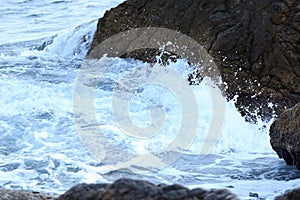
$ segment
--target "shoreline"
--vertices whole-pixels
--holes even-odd
[[[199,188],[189,189],[181,185],[175,184],[171,185],[161,184],[156,185],[150,182],[142,180],[124,179],[120,179],[110,184],[87,184],[83,183],[75,186],[62,194],[52,194],[34,191],[24,190],[16,190],[0,188],[0,200],[86,200],[117,199],[128,200],[132,199],[141,200],[145,199],[150,200],[162,199],[167,200],[187,200],[191,199],[208,200],[239,200],[240,198],[229,189],[208,189]],[[276,200],[298,200],[300,197],[300,188],[296,189],[290,190],[281,195],[274,198]],[[258,193],[249,191],[249,199],[257,199],[261,200],[266,198],[260,197]]]

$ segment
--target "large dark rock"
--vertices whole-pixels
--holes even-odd
[[[300,101],[300,5],[300,1],[295,0],[178,0],[129,0],[105,13],[104,17],[99,19],[97,29],[92,46],[92,50],[104,40],[116,34],[133,28],[148,27],[161,27],[176,30],[191,37],[204,47],[213,58],[218,67],[223,79],[227,84],[226,95],[228,99],[232,99],[238,94],[236,104],[240,112],[248,119],[254,119],[253,112],[257,111],[257,115],[267,120],[274,114],[282,113],[285,109],[293,106]],[[154,61],[149,56],[149,51],[141,50],[123,56],[128,57],[133,57],[147,61]],[[98,56],[90,53],[89,56],[96,57]]]
[[[275,200],[299,200],[300,198],[300,188],[299,188],[297,189],[296,189],[289,191],[282,195],[275,198]]]
[[[270,128],[270,137],[272,148],[276,151],[280,158],[283,158],[288,165],[295,165],[300,171],[300,104],[297,105],[290,109],[282,113],[279,118],[274,121]]]
[[[179,185],[164,185],[166,184],[155,185],[149,182],[141,180],[121,179],[109,185],[97,184],[81,184],[76,186],[72,188],[64,194],[59,197],[58,200],[134,200],[200,200],[238,200],[239,198],[226,189],[222,190],[204,190],[199,188],[190,190],[189,189]]]
[[[100,198],[109,185],[107,184],[86,184],[82,183],[84,184],[79,184],[73,187],[58,198],[58,200],[68,200],[66,199],[73,200],[96,200],[100,199]]]

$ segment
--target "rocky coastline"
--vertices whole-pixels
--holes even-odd
[[[300,27],[300,2],[296,0],[256,0],[252,1],[244,0],[231,1],[207,0],[187,0],[178,2],[177,0],[128,0],[118,6],[106,12],[104,16],[98,21],[97,30],[88,57],[96,58],[102,56],[93,51],[97,46],[110,37],[122,32],[136,28],[153,27],[159,27],[174,30],[191,37],[203,47],[213,58],[226,85],[224,92],[228,100],[236,98],[236,106],[239,111],[248,121],[255,122],[257,118],[268,120],[281,114],[282,112],[300,102]],[[154,49],[140,49],[133,52],[122,55],[122,57],[131,57],[145,61],[152,62],[156,55],[161,52]]]
[[[226,86],[222,88],[228,100],[235,98],[237,108],[244,118],[253,123],[260,119],[267,121],[272,118],[280,116],[271,127],[270,134],[272,147],[279,157],[284,159],[288,165],[295,165],[300,170],[299,142],[300,138],[299,125],[300,117],[298,111],[291,113],[287,110],[300,102],[300,1],[292,0],[268,0],[264,1],[258,0],[253,1],[241,0],[237,1],[191,0],[182,1],[179,3],[175,0],[128,0],[118,6],[106,12],[103,18],[99,19],[97,29],[88,58],[97,58],[101,56],[95,49],[100,44],[116,34],[136,28],[147,27],[161,27],[171,29],[187,35],[200,44],[212,57]],[[157,49],[139,49],[139,50],[121,55],[121,57],[138,59],[149,62],[154,62],[155,55],[162,53]],[[130,39],[134,41],[135,37]]]
[[[71,188],[71,189],[60,195],[52,195],[29,191],[23,191],[4,189],[0,189],[0,200],[239,200],[240,198],[227,189],[215,189],[207,190],[199,188],[189,189],[183,186],[175,184],[171,185],[162,184],[156,185],[147,181],[127,179],[120,179],[111,184],[79,184]],[[286,193],[275,198],[275,200],[300,200],[300,189],[296,189],[291,191],[287,191]],[[249,193],[249,197],[256,197],[260,199],[256,193]]]
[[[300,103],[300,75],[300,1],[294,0],[231,0],[227,1],[211,0],[184,0],[179,3],[175,0],[129,0],[106,12],[103,18],[99,19],[98,26],[93,42],[92,47],[88,57],[98,57],[91,53],[94,48],[106,39],[120,32],[141,27],[162,27],[178,31],[191,37],[207,50],[217,64],[223,80],[229,86],[223,91],[229,101],[237,96],[236,105],[241,114],[249,121],[255,122],[258,116],[264,120],[270,120],[274,115],[279,117],[270,128],[271,145],[279,157],[284,159],[288,165],[294,165],[300,170]],[[237,196],[226,189],[218,190],[191,189],[178,185],[156,185],[149,182],[140,180],[121,179],[109,184],[78,184],[62,195],[52,195],[29,191],[21,191],[5,189],[0,189],[0,200],[82,200],[137,199],[154,200],[158,199],[165,200],[190,200],[194,199],[205,200],[238,200]],[[153,55],[157,54],[158,50],[148,50],[144,49],[121,56],[135,58],[152,62]],[[296,189],[274,199],[279,200],[300,200],[300,189]]]
[[[279,157],[284,159],[288,165],[292,165],[300,169],[300,151],[299,147],[300,135],[300,46],[300,2],[295,0],[268,0],[264,1],[258,0],[251,1],[243,0],[234,1],[194,0],[179,1],[173,0],[128,0],[118,6],[106,12],[103,18],[99,19],[96,33],[88,57],[96,59],[99,55],[92,50],[104,41],[113,35],[136,28],[151,27],[161,27],[177,31],[187,35],[195,40],[211,55],[219,70],[222,78],[226,85],[224,93],[228,100],[236,98],[236,107],[246,120],[255,123],[258,118],[267,121],[275,117],[277,118],[270,128],[270,140],[272,147]],[[162,53],[157,49],[139,49],[139,50],[121,55],[121,57],[138,59],[149,62],[154,62],[154,56]],[[299,199],[299,189],[275,199]]]

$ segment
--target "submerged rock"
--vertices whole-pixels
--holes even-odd
[[[287,110],[280,115],[279,118],[274,121],[270,128],[270,140],[272,147],[277,153],[279,157],[284,159],[287,164],[295,166],[300,170],[300,104],[298,104],[292,108]]]
[[[116,34],[133,28],[150,27],[162,27],[178,31],[191,37],[207,50],[217,64],[223,80],[228,86],[225,92],[228,99],[236,98],[236,104],[241,114],[250,120],[255,118],[252,112],[257,111],[257,115],[263,119],[268,120],[275,114],[280,115],[285,109],[293,106],[300,101],[300,1],[294,0],[231,0],[227,1],[211,0],[186,0],[182,1],[172,0],[129,0],[105,13],[104,17],[99,20],[89,56],[97,58],[96,54],[91,53],[93,49],[103,41]],[[154,62],[154,50],[142,49],[123,55],[123,57],[132,57],[146,61]]]
[[[275,198],[275,200],[299,200],[300,198],[300,188],[296,189],[289,191],[286,193],[282,195]]]
[[[55,197],[51,195],[43,194],[38,192],[24,191],[13,190],[5,189],[0,189],[0,200],[55,200]]]
[[[155,185],[149,182],[141,180],[121,179],[109,185],[103,184],[82,184],[75,186],[68,191],[64,194],[59,197],[58,200],[122,200],[159,200],[157,199],[166,200],[238,200],[239,198],[226,189],[222,190],[205,190],[200,188],[189,190],[189,189],[179,185],[164,185],[166,184]]]

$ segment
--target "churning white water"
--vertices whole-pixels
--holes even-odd
[[[223,97],[224,108],[212,104],[211,81],[207,77],[200,85],[188,86],[194,95],[198,110],[195,131],[186,133],[189,137],[180,137],[183,143],[187,145],[168,148],[178,135],[183,119],[184,108],[188,108],[191,99],[185,99],[175,83],[166,86],[157,79],[153,82],[149,81],[151,76],[145,76],[141,84],[132,92],[128,86],[137,86],[135,81],[140,72],[164,74],[167,68],[177,73],[178,80],[186,80],[193,69],[185,60],[179,60],[163,68],[159,67],[155,70],[148,64],[137,60],[104,57],[96,61],[98,66],[103,66],[107,69],[100,76],[85,79],[84,87],[78,87],[78,82],[84,60],[96,28],[97,19],[109,8],[123,1],[47,1],[29,0],[15,1],[5,0],[0,10],[2,16],[0,46],[0,187],[18,189],[28,189],[58,193],[62,193],[74,185],[83,182],[110,182],[122,177],[146,179],[156,183],[179,183],[189,187],[220,188],[227,187],[244,199],[259,199],[248,195],[256,192],[261,199],[269,199],[299,185],[299,172],[278,159],[270,147],[268,133],[269,123],[248,124],[239,114],[232,102],[226,102]],[[102,160],[95,154],[77,127],[82,123],[92,132],[98,127],[101,131],[102,143],[113,144],[104,147],[106,157]],[[165,117],[162,125],[154,135],[144,137],[134,132],[125,132],[120,129],[120,124],[131,124],[144,130],[154,121],[159,121],[161,115],[151,115],[152,108],[157,108]],[[157,163],[148,163],[142,159],[122,164],[126,156],[153,155],[166,149],[168,161],[164,161],[157,156]],[[90,116],[76,111],[75,106],[92,106],[97,124],[91,124]],[[125,98],[130,93],[127,107],[119,107],[114,101]],[[92,105],[84,100],[86,94],[91,88],[93,92]],[[202,155],[204,144],[210,144],[206,156]],[[215,126],[211,127],[215,115],[221,118]],[[221,130],[216,134],[208,134],[210,129],[215,130]],[[221,96],[221,92],[215,87],[212,91]],[[81,105],[74,105],[77,96]],[[126,83],[129,93],[121,83]],[[123,118],[128,111],[129,118]],[[116,168],[110,166],[117,163]],[[191,130],[187,127],[183,130]]]

